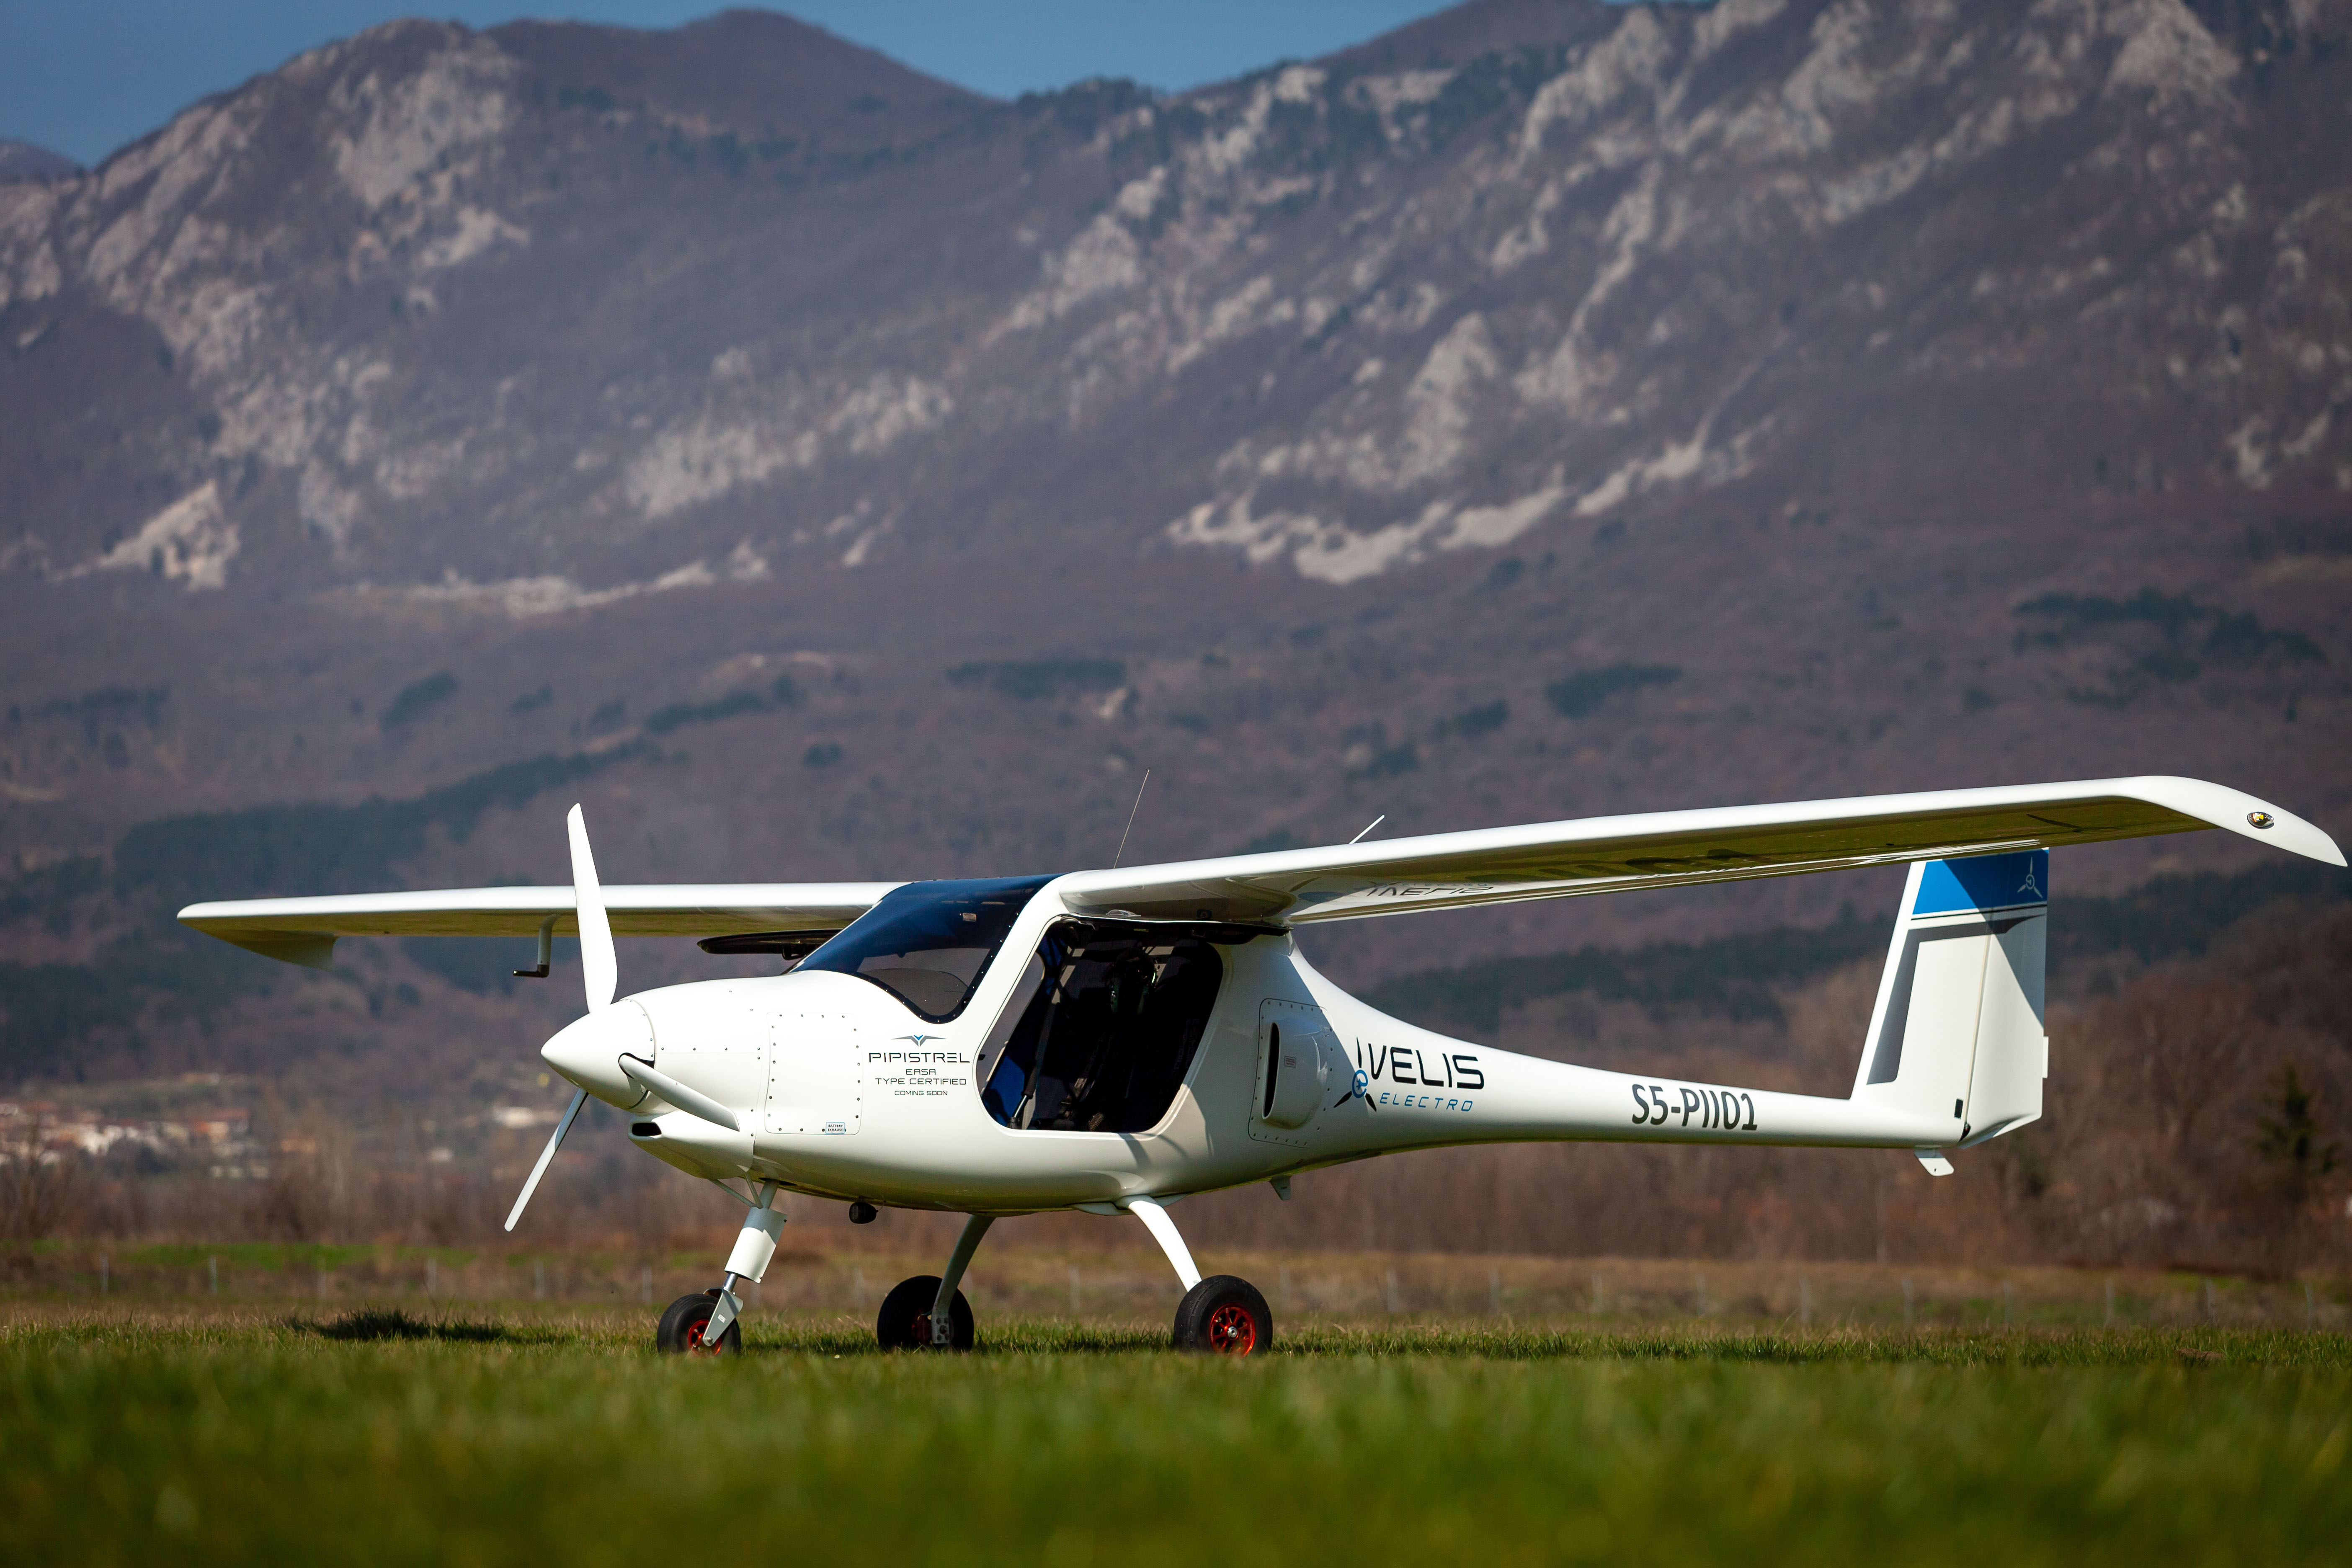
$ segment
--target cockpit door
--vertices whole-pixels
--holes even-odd
[[[1250,1128],[1253,1137],[1270,1142],[1299,1144],[1324,1106],[1339,1094],[1347,1059],[1319,1007],[1296,1002],[1269,999],[1261,1003],[1258,1025],[1258,1061]]]

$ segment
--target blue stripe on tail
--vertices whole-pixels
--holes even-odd
[[[1926,862],[1912,914],[1928,915],[2047,905],[2049,851],[2031,851]]]

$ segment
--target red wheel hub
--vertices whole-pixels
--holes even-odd
[[[1218,1354],[1246,1355],[1254,1352],[1257,1340],[1257,1327],[1255,1318],[1244,1305],[1230,1302],[1215,1309],[1210,1313],[1207,1323],[1208,1348]]]
[[[683,1328],[684,1347],[687,1353],[714,1353],[714,1347],[705,1340],[710,1317],[706,1314],[688,1321]]]

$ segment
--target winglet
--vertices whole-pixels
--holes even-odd
[[[2259,843],[2325,863],[2345,868],[2347,859],[2335,840],[2314,824],[2255,796],[2227,786],[2186,777],[2157,776],[2118,782],[2138,786],[2143,795],[2193,818]]]

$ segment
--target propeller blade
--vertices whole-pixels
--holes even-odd
[[[575,803],[567,816],[571,859],[575,890],[576,913],[588,1010],[593,1014],[610,1005],[617,990],[617,965],[613,939],[581,807]]]
[[[503,1227],[509,1233],[513,1230],[587,1098],[585,1089],[577,1090],[556,1127],[551,1137],[529,1176]]]
[[[681,1110],[731,1131],[742,1131],[737,1117],[729,1108],[625,1053],[619,1058],[619,1064],[625,1075]]]

